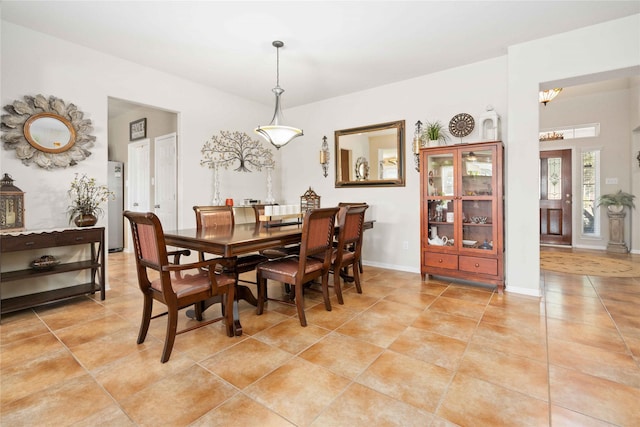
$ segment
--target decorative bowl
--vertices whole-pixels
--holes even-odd
[[[31,265],[33,269],[38,270],[47,270],[51,269],[61,262],[51,255],[45,255],[33,261],[32,261]]]

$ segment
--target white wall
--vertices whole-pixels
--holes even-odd
[[[507,57],[500,57],[494,59],[348,95],[292,109],[286,111],[288,121],[304,129],[305,136],[282,148],[283,180],[283,194],[288,203],[295,203],[310,185],[321,197],[321,206],[331,206],[341,201],[365,201],[371,205],[366,216],[375,220],[374,229],[365,233],[363,251],[364,263],[414,272],[420,272],[419,174],[415,169],[411,145],[416,121],[439,121],[447,125],[455,114],[465,112],[477,117],[485,112],[485,107],[490,104],[502,118],[503,130],[505,129],[507,104]],[[405,120],[406,132],[405,141],[406,187],[360,188],[335,188],[335,156],[334,131],[396,120]],[[327,136],[330,142],[331,160],[328,177],[324,179],[318,159],[323,136]],[[480,130],[478,125],[463,142],[475,142],[480,140]],[[460,143],[459,138],[453,138],[448,143]]]
[[[99,183],[106,183],[108,115],[108,98],[112,97],[128,100],[178,113],[179,154],[179,225],[184,226],[196,226],[192,205],[210,203],[212,175],[211,170],[200,166],[200,150],[205,141],[221,130],[237,130],[250,134],[258,123],[270,119],[272,112],[269,107],[250,102],[215,89],[203,86],[86,48],[2,21],[1,46],[2,50],[1,83],[2,103],[6,105],[26,95],[52,95],[73,103],[92,120],[97,140],[90,157],[73,167],[48,171],[33,165],[27,167],[18,160],[13,151],[0,150],[1,171],[12,175],[16,185],[25,191],[26,225],[29,230],[67,226],[66,209],[68,202],[66,192],[75,173],[85,173],[96,178]],[[229,171],[230,177],[223,176],[223,181],[231,188],[233,183],[247,187],[252,186]],[[99,225],[107,224],[107,218],[101,218]],[[252,182],[262,180],[256,175]]]
[[[600,150],[600,194],[614,193],[620,189],[631,193],[631,163],[620,159],[626,159],[631,151],[632,128],[631,123],[631,95],[630,78],[625,78],[575,87],[565,87],[559,96],[546,106],[540,105],[540,128],[545,129],[593,123],[600,123],[600,136],[594,137],[540,142],[540,150],[573,149],[573,243],[575,247],[605,250],[609,239],[608,219],[604,208],[600,208],[599,215],[600,236],[582,236],[581,173],[581,152],[589,150]],[[629,219],[627,219],[625,242],[630,243]],[[606,184],[607,177],[618,179],[618,184]],[[592,90],[583,90],[587,85]]]
[[[507,284],[512,291],[540,295],[539,283],[540,269],[539,263],[538,150],[539,105],[535,100],[541,83],[638,66],[640,62],[640,14],[510,47],[508,51],[508,124],[509,142],[507,146],[506,195],[506,252]]]
[[[364,259],[371,264],[418,272],[420,263],[419,212],[419,176],[415,170],[411,146],[414,122],[439,119],[445,124],[457,113],[466,112],[477,118],[490,103],[501,117],[502,135],[506,148],[506,255],[508,291],[539,295],[538,206],[538,83],[640,65],[640,14],[630,17],[511,47],[505,56],[284,111],[289,122],[303,128],[306,134],[280,150],[276,156],[280,169],[275,174],[282,182],[276,184],[276,199],[282,203],[296,203],[310,185],[322,198],[322,206],[331,206],[342,200],[368,201],[372,206],[367,216],[376,220],[375,228],[365,235]],[[26,191],[27,225],[30,229],[65,226],[66,191],[74,172],[87,172],[106,183],[107,147],[107,108],[109,96],[178,112],[179,134],[182,138],[179,150],[179,226],[194,226],[191,206],[211,200],[211,171],[199,166],[200,150],[204,142],[220,130],[238,130],[250,134],[255,126],[270,119],[272,110],[214,89],[201,86],[2,21],[1,101],[5,105],[27,94],[53,95],[74,103],[93,120],[97,141],[91,157],[72,169],[48,171],[22,165],[11,151],[0,150],[1,171],[11,173],[19,187]],[[334,188],[334,160],[327,178],[323,178],[317,155],[324,135],[332,140],[334,130],[406,119],[406,186],[387,188]],[[228,171],[222,178],[222,196],[265,198],[264,177],[257,173],[248,176]],[[478,141],[480,137],[477,127],[465,142]]]

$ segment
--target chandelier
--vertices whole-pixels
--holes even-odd
[[[303,130],[282,124],[283,120],[280,97],[284,91],[279,85],[279,49],[285,45],[282,41],[273,41],[272,44],[277,49],[277,74],[276,85],[272,90],[275,95],[275,109],[273,117],[269,125],[263,126],[258,126],[254,131],[278,149],[288,143],[295,138],[303,135]]]
[[[546,104],[555,98],[562,90],[562,88],[556,88],[552,89],[546,90],[539,92],[539,102],[544,104],[546,107]]]

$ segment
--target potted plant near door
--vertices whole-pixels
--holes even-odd
[[[624,219],[626,215],[625,208],[634,209],[635,207],[634,201],[635,195],[618,190],[618,192],[610,194],[606,194],[599,197],[597,206],[605,206],[607,209],[607,213],[609,220],[609,241],[607,247],[607,252],[620,253],[628,253],[628,248],[624,240]]]
[[[422,135],[424,139],[428,141],[428,146],[431,147],[441,145],[446,145],[448,137],[444,132],[444,126],[440,121],[430,122],[428,121],[426,124]]]
[[[74,222],[78,227],[92,226],[96,224],[99,216],[104,213],[101,204],[114,197],[114,193],[109,190],[107,186],[97,184],[95,178],[89,178],[84,174],[80,176],[76,174],[74,179],[71,184],[68,194],[71,200],[71,203],[67,210],[69,217],[69,223]]]
[[[599,197],[598,202],[598,206],[605,206],[609,212],[615,213],[619,213],[623,211],[625,207],[629,207],[629,209],[635,208],[634,199],[635,195],[625,192],[618,190],[618,192],[611,194],[606,194]]]

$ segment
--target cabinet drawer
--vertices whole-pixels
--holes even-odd
[[[493,275],[497,275],[497,265],[498,263],[496,259],[489,259],[485,258],[464,256],[459,256],[459,267],[461,271],[465,271],[469,272]]]
[[[1,252],[9,252],[26,250],[35,249],[48,248],[56,246],[54,237],[50,234],[32,234],[30,235],[19,235],[15,236],[7,235],[1,237],[0,240]]]
[[[86,229],[84,230],[80,230],[66,231],[63,233],[59,233],[55,235],[56,243],[59,246],[73,245],[82,244],[86,244],[92,242],[100,241],[101,235],[101,229]]]
[[[450,269],[458,269],[458,256],[454,255],[435,253],[429,252],[425,252],[424,255],[425,261],[425,265],[430,267]]]

